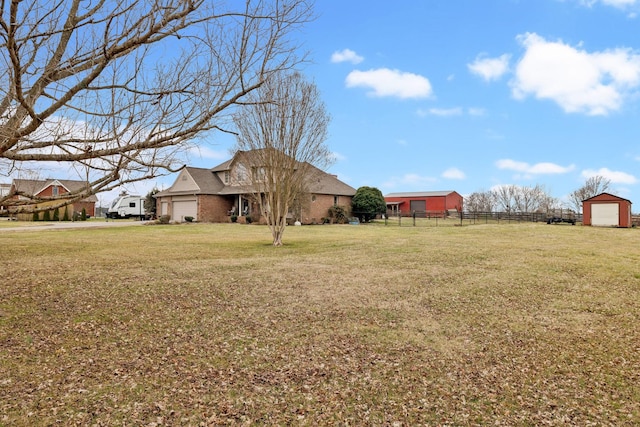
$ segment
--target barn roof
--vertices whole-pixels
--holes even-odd
[[[591,201],[597,199],[603,199],[603,197],[608,200],[614,199],[620,201],[625,201],[631,203],[633,203],[629,200],[612,194],[610,193],[604,192],[599,194],[583,200],[583,202],[586,202]]]
[[[412,192],[405,192],[389,193],[383,197],[400,197],[404,198],[411,197],[437,197],[448,196],[456,191],[451,190],[449,191],[434,191]]]

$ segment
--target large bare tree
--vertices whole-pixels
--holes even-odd
[[[510,213],[514,212],[521,213],[544,212],[554,209],[558,206],[558,201],[549,194],[543,186],[537,184],[532,187],[513,185],[503,185],[493,190],[493,198],[502,211]]]
[[[288,213],[293,206],[302,204],[310,181],[314,178],[320,169],[327,166],[332,158],[325,143],[329,118],[317,88],[314,84],[306,81],[299,72],[274,74],[256,91],[247,96],[247,105],[234,116],[238,134],[237,139],[237,149],[246,153],[246,166],[250,168],[251,186],[255,200],[272,233],[274,246],[281,246]]]
[[[66,195],[61,205],[128,183],[157,176],[178,167],[186,147],[212,130],[228,131],[232,108],[261,85],[272,73],[290,69],[302,60],[290,34],[312,17],[311,2],[307,0],[250,0],[227,2],[212,0],[50,0],[12,0],[0,2],[0,72],[3,76],[0,86],[0,176],[15,177],[49,166],[64,164],[77,178],[88,182],[85,188]],[[2,205],[37,202],[33,194],[21,194],[27,198],[21,202],[0,199]]]
[[[464,204],[465,209],[469,212],[477,213],[484,212],[490,212],[494,211],[495,206],[496,202],[496,193],[493,191],[478,191],[471,194],[465,197]]]
[[[604,192],[609,191],[611,184],[611,180],[605,177],[598,175],[587,178],[584,185],[570,194],[570,200],[577,213],[582,211],[582,201]]]

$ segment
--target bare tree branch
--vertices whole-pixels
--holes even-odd
[[[570,197],[572,205],[575,209],[577,213],[582,211],[582,201],[588,199],[601,193],[609,191],[612,181],[602,176],[599,175],[588,178],[583,186],[571,193]]]
[[[194,139],[216,130],[231,132],[231,113],[273,73],[291,69],[302,61],[292,37],[293,32],[312,18],[312,3],[306,0],[246,0],[242,2],[218,2],[214,0],[123,0],[87,2],[79,0],[44,2],[37,0],[11,0],[0,4],[0,69],[6,77],[0,84],[0,161],[0,176],[61,162],[87,179],[90,184],[78,197],[91,195],[130,182],[152,178],[176,169],[182,153]]]

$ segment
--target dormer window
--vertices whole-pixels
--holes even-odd
[[[224,180],[225,184],[229,184],[230,178],[230,173],[229,171],[225,171],[224,174]]]
[[[59,187],[54,185],[53,187],[52,185],[52,196],[56,197],[57,196],[59,195]]]

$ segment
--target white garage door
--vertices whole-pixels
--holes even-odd
[[[605,203],[603,204],[591,204],[591,221],[593,226],[619,226],[619,203]]]
[[[197,204],[195,200],[189,201],[174,201],[172,208],[172,221],[184,221],[185,216],[190,216],[197,220]]]

